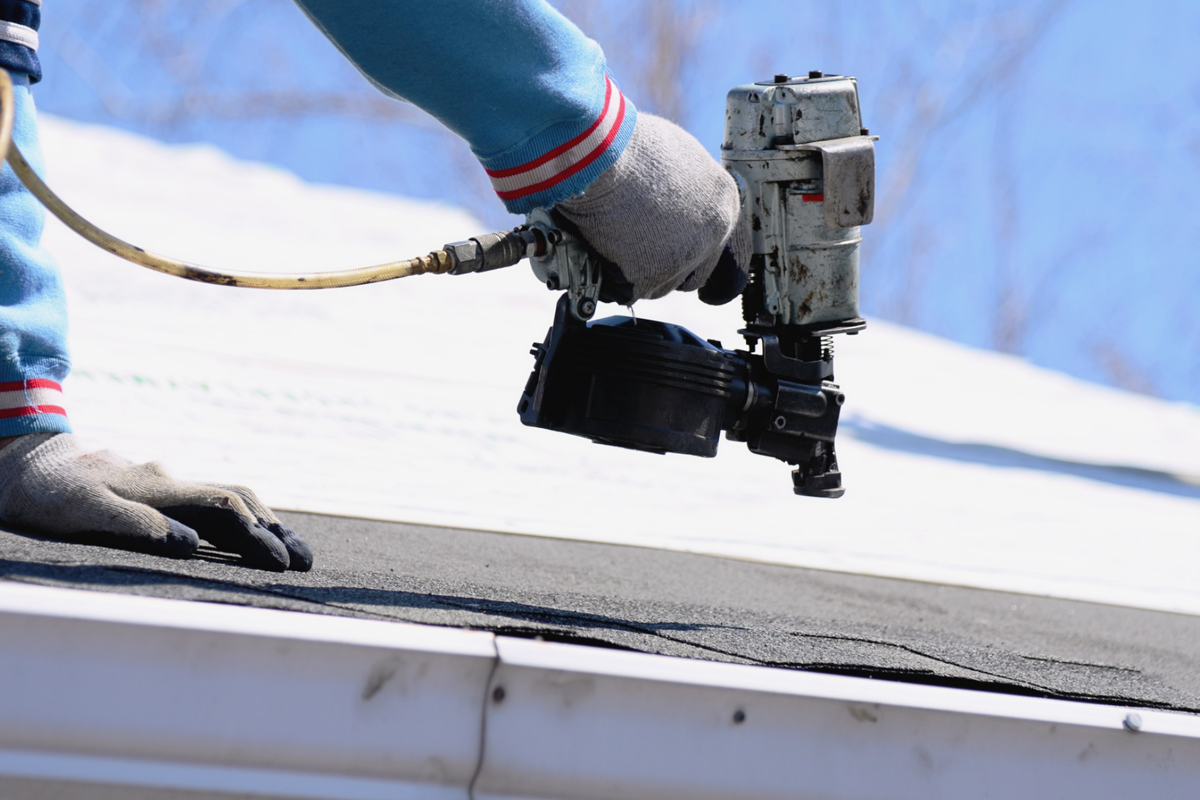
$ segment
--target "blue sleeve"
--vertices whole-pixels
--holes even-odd
[[[12,72],[28,75],[32,84],[41,80],[42,72],[36,52],[38,45],[38,31],[40,24],[40,0],[0,0],[0,67]]]
[[[637,112],[609,76],[601,48],[543,0],[295,0],[321,30],[379,89],[423,108],[468,142],[510,212],[523,213],[579,193],[618,159],[633,132]]]
[[[40,243],[46,213],[38,200],[25,188],[7,163],[0,172],[0,436],[12,436],[38,432],[67,432],[71,430],[64,408],[61,382],[69,372],[70,364],[66,344],[67,325],[65,295],[57,263]],[[14,142],[39,175],[44,171],[34,107],[27,74],[14,74]]]

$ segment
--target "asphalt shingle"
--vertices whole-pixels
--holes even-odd
[[[267,573],[243,568],[231,557],[206,548],[186,562],[47,540],[0,530],[0,579],[96,590],[467,628],[692,658],[783,667],[1003,692],[1200,712],[1200,617],[950,586],[797,568],[661,550],[288,512],[282,516],[312,544],[318,561],[312,573]]]

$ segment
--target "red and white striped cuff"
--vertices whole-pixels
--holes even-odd
[[[585,131],[569,141],[533,160],[516,167],[497,170],[488,169],[487,173],[498,196],[506,202],[519,199],[548,190],[566,181],[591,165],[604,154],[617,138],[626,116],[626,102],[623,94],[606,75],[605,101],[598,119]]]
[[[9,419],[44,414],[54,414],[66,416],[66,412],[62,405],[62,388],[59,383],[46,379],[32,379],[23,381],[0,382],[0,419]]]

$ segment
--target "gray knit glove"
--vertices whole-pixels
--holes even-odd
[[[632,289],[629,300],[658,298],[674,290],[691,291],[701,289],[701,300],[718,305],[739,294],[744,286],[751,245],[749,233],[739,224],[740,199],[735,181],[688,132],[666,120],[640,111],[631,140],[618,160],[579,195],[556,204],[556,209],[579,229],[584,238],[599,254],[615,264]]]
[[[202,537],[220,550],[241,554],[244,565],[278,572],[289,568],[306,572],[312,565],[312,552],[295,532],[284,526],[246,487],[176,482],[156,463],[136,465],[108,451],[83,453],[72,434],[32,434],[19,437],[0,451],[0,521],[54,539],[137,551],[178,558],[191,556]]]

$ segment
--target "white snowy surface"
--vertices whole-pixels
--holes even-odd
[[[68,411],[83,442],[141,460],[160,459],[179,477],[245,483],[278,508],[669,548],[816,567],[1200,614],[1200,477],[1200,410],[1080,382],[1021,362],[875,321],[863,335],[838,338],[838,378],[848,395],[838,447],[847,493],[838,501],[794,497],[788,467],[725,441],[716,459],[651,455],[595,445],[583,439],[522,427],[514,409],[532,365],[528,350],[550,324],[555,296],[539,285],[525,266],[473,277],[426,276],[366,287],[316,292],[272,292],[205,286],[155,274],[107,255],[50,219],[45,240],[62,264],[69,294],[74,373],[65,386]],[[235,161],[208,147],[170,147],[116,131],[43,117],[42,128],[51,186],[92,221],[143,247],[212,266],[267,271],[340,269],[408,257],[485,230],[462,211],[427,203],[303,182],[278,169]],[[738,345],[739,308],[707,309],[690,295],[638,305],[638,315],[686,324],[701,335]]]

